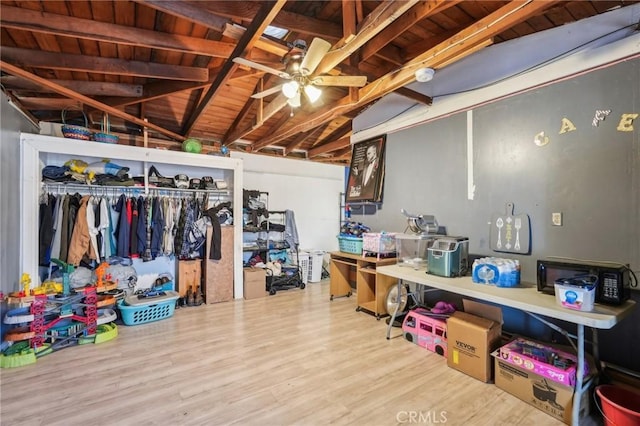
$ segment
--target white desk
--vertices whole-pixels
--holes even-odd
[[[597,336],[596,329],[610,329],[631,313],[635,305],[634,301],[628,300],[620,306],[613,306],[596,304],[594,311],[590,312],[575,311],[559,306],[554,297],[537,291],[536,284],[524,283],[519,287],[511,288],[501,288],[491,285],[473,283],[471,277],[451,278],[440,277],[428,274],[424,271],[396,265],[377,267],[377,273],[399,279],[398,287],[404,280],[418,284],[518,309],[531,314],[536,314],[577,324],[577,354],[578,360],[576,386],[573,408],[573,422],[576,426],[580,407],[580,398],[586,388],[583,384],[583,375],[585,358],[584,341],[584,326],[592,327],[594,338],[594,354],[597,359]],[[387,339],[397,312],[397,308],[391,318],[387,333]]]

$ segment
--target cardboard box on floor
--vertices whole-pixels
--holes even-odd
[[[555,382],[500,359],[499,351],[495,351],[492,355],[495,361],[495,382],[496,386],[567,424],[572,424],[572,415],[574,388]],[[582,394],[581,399],[579,417],[579,424],[589,413],[589,390]]]
[[[269,294],[266,290],[266,274],[264,269],[258,268],[243,268],[244,294],[244,299],[253,299],[263,297]]]
[[[448,348],[447,365],[484,382],[489,382],[492,378],[493,361],[490,354],[500,346],[502,329],[502,308],[463,299],[464,312],[457,311],[447,319],[447,340]]]

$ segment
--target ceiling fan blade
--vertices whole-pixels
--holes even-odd
[[[281,93],[273,99],[263,110],[262,122],[265,122],[276,113],[286,105],[287,105],[288,99],[284,94]]]
[[[323,39],[315,37],[312,41],[301,63],[301,71],[303,75],[308,75],[312,74],[324,56],[331,48],[331,44]]]
[[[286,79],[290,79],[291,77],[289,74],[283,71],[277,70],[273,68],[239,57],[235,57],[232,61],[238,64],[243,65],[256,69],[270,73],[282,78]]]
[[[366,85],[367,81],[367,76],[332,76],[328,75],[326,76],[319,76],[312,79],[312,84],[320,86],[332,86],[355,87],[362,87]]]
[[[256,99],[260,99],[268,96],[282,91],[282,84],[275,86],[260,92],[256,93],[250,97]]]

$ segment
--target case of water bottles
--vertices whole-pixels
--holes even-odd
[[[521,274],[519,261],[517,260],[492,257],[486,257],[475,260],[472,267],[472,281],[475,283],[487,284],[494,285],[498,287],[514,287],[520,285],[520,276]]]

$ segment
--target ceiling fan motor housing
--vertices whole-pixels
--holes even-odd
[[[287,73],[294,77],[298,76],[302,73],[301,64],[305,54],[305,52],[303,51],[295,49],[285,55],[283,59],[283,63],[285,64]]]

